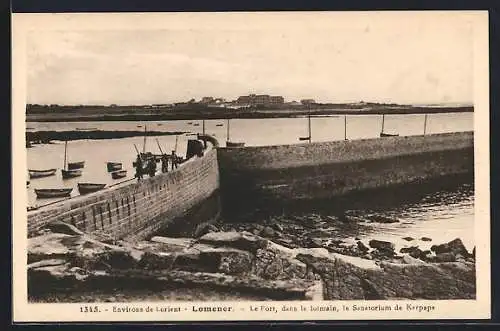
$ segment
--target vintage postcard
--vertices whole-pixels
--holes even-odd
[[[490,319],[490,279],[488,14],[481,11],[401,12],[284,12],[210,13],[13,14],[13,26],[13,320],[17,322],[315,320]]]

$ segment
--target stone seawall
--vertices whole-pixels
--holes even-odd
[[[474,163],[473,132],[441,134],[424,136],[398,137],[279,146],[239,148],[218,148],[218,156],[221,175],[221,189],[223,200],[223,207],[227,212],[251,209],[286,201],[324,199],[342,196],[352,192],[397,186],[397,185],[432,181],[439,178],[467,175],[473,176]]]
[[[41,228],[49,222],[61,221],[75,225],[79,229],[87,233],[102,233],[115,239],[142,239],[169,225],[175,226],[175,221],[182,222],[182,217],[193,213],[204,201],[209,200],[213,203],[212,197],[216,196],[219,185],[219,174],[216,150],[210,150],[203,157],[190,160],[174,171],[121,186],[112,187],[95,193],[66,200],[28,213],[28,235],[32,236]],[[197,220],[188,224],[194,229],[198,223],[207,222],[213,215],[197,213]]]

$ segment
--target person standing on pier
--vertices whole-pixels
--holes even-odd
[[[138,181],[142,179],[143,177],[143,167],[142,160],[140,156],[141,155],[138,155],[135,163],[136,165],[136,172],[135,176],[138,180]]]
[[[171,156],[171,169],[174,170],[174,166],[176,168],[178,167],[177,156],[174,150],[173,149]]]
[[[151,177],[155,176],[156,172],[156,161],[154,157],[152,157],[148,162],[148,173],[150,177]]]
[[[161,168],[163,173],[167,173],[168,171],[168,158],[167,154],[163,154],[161,160],[162,164],[162,168]]]

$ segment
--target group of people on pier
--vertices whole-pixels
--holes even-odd
[[[143,179],[143,176],[146,174],[152,177],[156,175],[157,167],[156,156],[152,155],[151,157],[145,159],[138,153],[137,158],[135,163],[136,171],[135,177],[139,180]],[[171,166],[171,171],[177,168],[180,162],[180,158],[176,154],[174,150],[170,155],[164,154],[161,155],[161,169],[162,173],[168,173],[169,162]]]

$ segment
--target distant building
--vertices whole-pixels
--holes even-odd
[[[301,102],[302,105],[309,105],[314,104],[316,103],[314,99],[302,99]]]
[[[262,105],[279,104],[283,104],[285,99],[281,96],[260,95],[252,94],[251,94],[247,96],[242,96],[238,97],[237,102],[238,104],[253,105]]]

